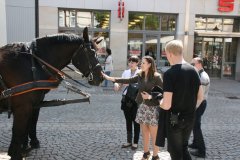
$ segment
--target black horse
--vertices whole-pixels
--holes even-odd
[[[35,43],[32,43],[32,52],[38,57],[54,67],[60,70],[67,66],[72,60],[72,64],[86,77],[91,77],[88,82],[92,85],[99,85],[103,80],[102,73],[101,75],[102,69],[97,60],[95,50],[90,48],[95,45],[93,41],[89,41],[88,32],[86,27],[83,32],[83,38],[72,34],[59,34],[36,39]],[[16,96],[12,96],[9,98],[0,100],[0,109],[6,108],[6,102],[11,102],[11,109],[13,116],[12,138],[8,153],[12,160],[21,160],[23,150],[28,144],[28,137],[31,139],[30,144],[33,148],[39,148],[39,142],[36,135],[36,127],[39,113],[39,109],[35,107],[43,101],[45,94],[50,90],[43,90],[38,90],[30,91]],[[54,79],[55,75],[57,77],[55,72],[47,67],[42,63],[35,59],[32,54],[26,53],[28,50],[25,45],[20,45],[15,43],[13,44],[9,44],[0,48],[0,74],[5,85],[9,88],[19,85],[37,80],[45,80]],[[4,91],[4,87],[0,84],[0,91]],[[36,69],[33,72],[33,62]]]

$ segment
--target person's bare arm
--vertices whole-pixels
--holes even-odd
[[[197,96],[197,102],[196,107],[198,108],[202,102],[203,101],[204,93],[202,86],[201,84],[199,87],[199,88]]]
[[[163,94],[163,98],[160,102],[160,107],[165,110],[169,110],[171,108],[172,102],[172,97],[173,93],[171,92],[164,92]]]

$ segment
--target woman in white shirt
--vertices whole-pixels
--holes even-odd
[[[111,49],[107,48],[106,50],[107,54],[107,57],[105,61],[105,69],[104,70],[106,75],[110,76],[110,75],[113,70],[113,60],[111,55],[112,53],[111,54]],[[105,84],[104,87],[107,87],[108,83],[108,82],[106,79],[104,83]]]
[[[114,89],[117,90],[119,90],[121,86],[125,87],[123,90],[122,98],[121,103],[121,109],[123,110],[126,121],[127,139],[127,143],[122,144],[122,148],[125,148],[130,147],[134,150],[137,149],[138,145],[140,129],[140,126],[135,120],[137,112],[138,106],[135,100],[130,100],[126,95],[126,94],[128,90],[128,84],[123,84],[123,85],[116,83],[114,85]],[[129,69],[125,70],[122,74],[122,78],[129,78],[137,75],[137,72],[138,74],[140,70],[138,68],[139,58],[136,56],[132,56],[128,59],[128,63]],[[133,131],[134,129],[134,133],[133,135]]]

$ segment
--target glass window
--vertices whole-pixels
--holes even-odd
[[[223,22],[223,31],[226,32],[232,32],[233,30],[233,19],[224,19]]]
[[[145,19],[145,29],[148,30],[159,30],[159,23],[160,19],[159,21],[159,16],[155,14],[146,14]]]
[[[168,26],[169,30],[167,31],[175,31],[176,29],[176,24],[175,26],[176,22],[176,16],[172,16],[174,15],[170,16],[169,17],[169,21]]]
[[[59,10],[59,26],[61,27],[65,27],[65,14],[63,10]]]
[[[222,18],[207,18],[207,28],[205,29],[212,31],[222,31]]]
[[[129,21],[128,28],[132,30],[141,30],[143,29],[144,21],[144,16],[143,14],[135,13],[130,13],[129,16]]]
[[[94,19],[93,24],[94,22],[94,28],[96,28],[109,29],[110,19],[110,14],[109,12],[105,12],[95,11],[94,14]]]
[[[174,36],[172,35],[162,35],[160,39],[160,66],[168,66],[170,65],[166,57],[165,47],[167,43],[168,42],[172,40],[174,40]]]
[[[200,17],[196,17],[195,20],[195,30],[201,30],[206,31],[204,30],[211,31],[229,32],[239,32],[240,30],[240,19],[238,18],[230,19],[232,18],[214,18],[210,17],[206,18]]]
[[[165,44],[167,42],[174,39],[174,37],[176,29],[177,22],[176,21],[177,16],[175,15],[164,15],[156,13],[155,14],[151,13],[129,13],[129,22],[128,26],[129,31],[128,38],[128,57],[132,55],[136,55],[140,57],[140,58],[144,55],[149,55],[153,57],[156,61],[157,64],[160,68],[169,64],[166,58],[164,50]],[[161,37],[163,33],[164,35],[165,36]],[[161,40],[161,45],[160,43]],[[160,61],[160,66],[159,64]]]
[[[83,11],[72,9],[59,9],[59,27],[64,27],[73,28],[77,27],[78,28],[82,28],[87,27],[92,28],[109,29],[110,12],[104,11]]]
[[[141,58],[142,56],[142,45],[143,35],[139,33],[129,33],[128,36],[128,57],[133,56],[131,55],[135,55]]]
[[[172,16],[166,15],[162,15],[161,18],[161,30],[164,31],[175,31],[176,27],[176,16],[170,15]]]
[[[92,15],[91,17],[91,12],[85,12],[77,11],[77,26],[81,28],[83,28],[87,26],[87,27],[91,27],[91,21],[92,17],[91,19]]]
[[[233,28],[233,32],[240,32],[240,18],[234,18]]]
[[[236,54],[238,43],[238,38],[225,38],[225,52],[224,50],[225,56],[225,62],[236,62],[236,58],[237,52]]]
[[[195,29],[198,30],[206,30],[206,25],[207,19],[202,17],[196,17],[195,20]]]
[[[75,10],[71,10],[73,11],[70,11],[70,18],[69,16],[70,20],[70,27],[75,27],[75,21],[76,23],[75,18],[76,14]]]

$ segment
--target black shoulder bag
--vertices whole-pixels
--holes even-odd
[[[136,97],[138,93],[138,88],[139,90],[138,84],[134,83],[135,84],[129,84],[129,85],[127,89],[126,97],[133,101],[135,101]]]

